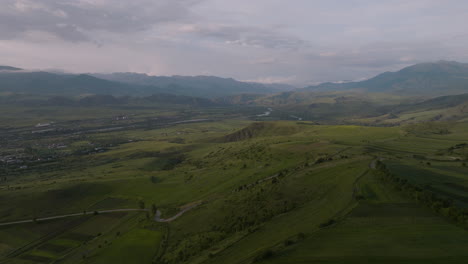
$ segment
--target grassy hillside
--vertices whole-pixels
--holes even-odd
[[[396,72],[386,72],[364,81],[344,83],[326,83],[305,88],[306,90],[315,91],[344,91],[353,89],[368,92],[376,92],[393,93],[401,95],[417,95],[420,93],[427,95],[442,95],[463,93],[467,93],[468,75],[468,64],[449,61],[441,61],[433,63],[423,63],[410,66]]]
[[[354,124],[387,126],[428,121],[466,121],[468,112],[468,95],[464,94],[427,98],[411,96],[403,96],[375,93],[343,92],[306,92],[302,91],[284,93],[258,99],[256,103],[273,109],[270,115],[258,119],[261,120],[269,120],[273,119],[288,120],[305,120],[333,124]]]
[[[77,96],[95,94],[121,96],[150,96],[156,94],[166,94],[208,98],[226,97],[234,95],[245,94],[269,94],[284,90],[289,90],[293,88],[286,86],[272,86],[255,83],[242,82],[229,78],[224,78],[208,76],[183,76],[161,77],[143,75],[130,73],[126,74],[60,74],[38,71],[21,71],[21,69],[5,66],[0,66],[0,93],[8,93],[31,94],[43,96]]]
[[[33,155],[36,159],[20,164],[10,163],[2,168],[2,180],[0,184],[0,222],[44,217],[64,214],[126,208],[147,208],[148,212],[125,212],[80,216],[34,223],[0,226],[0,254],[4,263],[152,263],[344,263],[460,263],[468,259],[465,249],[468,245],[465,216],[454,219],[448,212],[465,208],[464,188],[468,186],[465,144],[468,137],[466,123],[436,124],[429,129],[422,124],[404,127],[380,127],[317,125],[311,122],[253,122],[245,119],[233,118],[208,122],[189,123],[169,121],[162,126],[142,127],[133,124],[121,130],[78,130],[81,134],[67,134],[67,127],[75,123],[57,123],[64,128],[58,132],[34,138],[30,131],[21,129],[22,125],[4,129],[22,135],[21,139],[9,143],[2,153],[22,153],[16,159]],[[453,203],[440,205],[437,210],[422,200],[416,200],[410,190],[416,185],[423,192],[433,193],[437,199],[453,199]],[[157,223],[153,218],[156,208],[166,219],[195,204],[201,204],[169,223]],[[104,122],[95,115],[106,116],[106,111],[94,111],[94,118],[88,120],[81,114],[81,127]],[[168,116],[169,112],[147,113],[145,117]],[[395,177],[408,179],[408,185],[401,186]],[[222,112],[211,112],[208,116],[227,116]],[[384,173],[377,164],[378,160],[389,170]]]
[[[94,74],[92,75],[103,79],[131,84],[159,87],[162,92],[185,95],[209,98],[213,98],[239,94],[267,94],[286,90],[290,90],[293,88],[286,85],[266,85],[258,83],[242,82],[229,78],[223,78],[212,76],[150,76],[145,74],[129,73],[114,73],[110,74]]]

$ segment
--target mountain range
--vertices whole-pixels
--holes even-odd
[[[162,92],[167,93],[211,98],[229,95],[246,93],[251,94],[266,94],[274,92],[278,92],[295,89],[291,85],[265,84],[250,82],[243,82],[235,80],[231,78],[224,78],[212,76],[151,76],[146,74],[132,73],[112,73],[110,74],[91,74],[92,76],[106,80],[136,85],[159,87]]]
[[[304,88],[307,91],[345,91],[354,90],[367,92],[384,93],[391,93],[405,95],[417,95],[421,94],[428,95],[441,95],[454,94],[468,92],[468,64],[451,61],[439,61],[432,63],[421,63],[404,68],[396,72],[385,72],[367,80],[357,82],[331,83],[330,82]]]
[[[238,81],[231,78],[223,78],[211,76],[151,76],[144,74],[133,73],[89,74],[63,74],[40,71],[26,71],[15,67],[5,66],[0,66],[0,92],[6,93],[35,94],[53,96],[78,96],[94,94],[104,94],[116,96],[149,96],[155,94],[169,94],[208,98],[217,98],[243,94],[258,95],[277,94],[281,97],[294,97],[298,100],[306,94],[312,92],[356,91],[370,93],[378,93],[395,94],[401,96],[410,96],[421,95],[429,97],[444,95],[468,93],[468,64],[450,61],[438,61],[440,62],[418,64],[404,68],[396,72],[386,72],[364,81],[341,83],[324,83],[295,90],[293,86],[278,84],[266,84]]]
[[[269,94],[293,88],[286,85],[266,85],[258,83],[243,82],[228,78],[224,78],[209,76],[183,76],[163,77],[149,76],[144,74],[128,73],[102,74],[61,74],[42,71],[25,71],[18,68],[7,66],[0,66],[0,92],[27,94],[35,94],[53,96],[77,96],[93,94],[104,94],[118,96],[150,96],[156,94],[169,94],[208,98],[221,97],[245,93],[250,94]]]

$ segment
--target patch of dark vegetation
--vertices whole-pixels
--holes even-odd
[[[320,157],[322,158],[318,158],[315,162],[315,164],[318,164],[323,163],[329,161],[333,161],[333,158],[329,157]]]
[[[269,127],[273,127],[268,123],[262,123],[258,122],[252,124],[247,127],[228,135],[224,137],[224,141],[227,142],[233,142],[240,141],[253,138],[254,137],[260,134],[261,132]]]
[[[20,259],[31,261],[33,261],[35,263],[50,263],[53,259],[48,257],[35,255],[29,254],[24,255],[20,256]]]
[[[109,218],[120,218],[124,217],[129,213],[125,212],[113,212],[115,213],[110,213],[100,214],[103,216]]]
[[[335,224],[336,222],[336,220],[332,219],[331,219],[327,220],[327,221],[320,224],[319,225],[320,228],[323,228],[331,226]]]
[[[452,189],[467,193],[468,195],[468,187],[466,186],[459,185],[451,182],[447,182],[443,184],[445,185]]]
[[[414,203],[380,203],[376,204],[368,203],[360,203],[350,214],[351,217],[382,217],[386,218],[399,217],[413,217],[430,216],[434,215],[429,210],[422,208],[418,204]]]
[[[244,128],[231,134],[225,136],[222,140],[224,142],[234,142],[246,140],[257,137],[270,135],[274,135],[278,136],[283,135],[290,135],[299,132],[299,127],[295,126],[278,125],[273,122],[255,122]]]
[[[67,239],[83,242],[87,241],[93,238],[93,236],[88,234],[78,233],[76,232],[72,232],[65,235],[64,238]]]
[[[254,262],[259,262],[270,259],[271,258],[274,256],[274,253],[271,249],[267,249],[259,254],[254,258]]]
[[[162,153],[159,151],[139,151],[141,152],[133,153],[127,157],[131,159],[152,158],[157,157],[163,157],[168,154],[166,153]]]
[[[279,179],[277,178],[281,178],[285,176],[285,174],[283,171],[279,173],[269,177],[255,181],[255,182],[249,184],[245,184],[238,187],[234,190],[234,192],[238,192],[243,190],[247,190],[257,186],[258,185],[264,182],[270,181],[269,182],[273,183],[271,184],[275,184],[279,183]]]
[[[68,249],[68,246],[58,245],[47,243],[48,244],[44,244],[37,248],[39,249],[39,250],[52,252],[55,253],[59,253],[64,251]]]
[[[151,183],[155,184],[161,182],[161,179],[155,176],[151,176],[150,179]]]
[[[261,252],[254,257],[253,262],[259,262],[266,261],[276,256],[276,255],[280,255],[282,251],[300,242],[306,238],[305,234],[301,232],[294,236],[293,236],[274,246]]]
[[[163,158],[158,158],[152,161],[147,163],[143,169],[147,171],[162,170],[170,170],[174,169],[177,165],[181,163],[185,160],[185,156],[183,155],[178,155],[180,156],[175,156]]]
[[[62,189],[50,190],[45,193],[47,200],[56,201],[61,201],[61,203],[70,203],[81,199],[85,197],[94,195],[95,194],[105,195],[111,191],[111,187],[103,184],[92,183],[82,183],[84,184],[79,184],[69,187]]]
[[[451,220],[455,223],[463,227],[468,229],[468,209],[457,206],[452,199],[444,197],[437,193],[428,185],[418,185],[410,182],[394,174],[387,168],[383,162],[377,160],[376,168],[381,172],[383,180],[384,180],[392,184],[396,189],[405,193],[413,199],[431,209],[436,213]]]
[[[443,184],[449,181],[455,183],[462,182],[461,179],[453,176],[447,175],[433,171],[403,164],[396,162],[389,162],[386,166],[394,175],[404,180],[406,180],[413,184],[422,186],[428,184]],[[425,166],[431,166],[431,163],[424,162]],[[444,167],[444,170],[447,170],[447,167]]]
[[[315,122],[309,121],[311,122],[296,122],[296,124],[301,125],[313,125],[311,126],[316,125],[320,124]]]
[[[363,195],[357,195],[356,198],[358,200],[365,200],[363,199],[369,200],[376,199],[377,197],[377,195],[374,190],[367,184],[363,186],[362,191]]]
[[[420,123],[408,125],[403,129],[408,133],[414,135],[427,135],[431,134],[442,135],[446,135],[451,133],[450,129],[452,126],[452,124],[447,122],[427,122],[423,123]]]
[[[308,191],[291,193],[287,188],[283,188],[285,184],[278,175],[272,178],[266,177],[261,185],[256,182],[249,187],[244,187],[240,193],[239,190],[232,192],[229,199],[223,205],[223,216],[217,224],[211,226],[211,232],[194,235],[184,238],[175,245],[167,249],[171,253],[166,256],[166,263],[180,263],[185,262],[198,252],[211,247],[221,240],[234,234],[248,234],[256,232],[265,223],[278,215],[286,213],[296,209],[299,205],[311,200],[315,193]],[[305,237],[304,233],[296,236],[287,238],[295,243]],[[271,249],[276,252],[282,248],[286,242],[283,241],[278,245]],[[171,215],[175,214],[179,210],[170,212],[166,209],[163,214]],[[283,171],[282,176],[286,176],[286,171]],[[274,179],[278,179],[277,183],[273,183]]]
[[[423,155],[418,155],[416,154],[412,156],[414,157],[412,158],[422,160],[426,160],[426,157]]]
[[[112,197],[108,197],[96,203],[87,209],[89,211],[106,209],[121,208],[123,208],[121,207],[129,202],[125,199]]]
[[[459,143],[461,144],[457,144],[449,148],[448,150],[451,151],[458,149],[462,149],[468,147],[468,144],[466,143]]]
[[[464,203],[464,204],[468,204],[468,196],[468,192],[466,192],[467,195],[459,195],[450,191],[442,190],[439,188],[432,186],[427,186],[426,188],[431,191],[438,194],[443,196],[452,201],[460,201]],[[463,186],[458,186],[461,187]]]
[[[180,138],[178,137],[176,138],[172,138],[167,141],[170,143],[180,144],[184,144],[186,143],[184,138]]]
[[[165,152],[156,151],[154,152],[140,152],[129,155],[128,157],[132,159],[153,158],[155,159],[153,160],[145,164],[145,165],[142,169],[147,171],[162,170],[171,170],[175,168],[179,164],[185,161],[186,157],[184,153],[185,149],[183,150],[173,150]],[[153,183],[153,178],[152,181]]]

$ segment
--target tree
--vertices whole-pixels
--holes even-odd
[[[155,204],[152,204],[152,213],[155,214],[156,214],[157,210],[157,208]]]

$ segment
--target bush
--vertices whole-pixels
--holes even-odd
[[[306,238],[306,234],[302,232],[300,232],[300,234],[299,232],[297,236],[299,240],[302,240]]]
[[[330,226],[336,223],[337,222],[333,219],[329,219],[329,220],[325,222],[320,224],[319,227],[322,228]]]
[[[259,262],[270,258],[273,257],[274,253],[271,249],[267,249],[269,250],[266,250],[261,253],[256,257],[255,256],[254,262]]]

